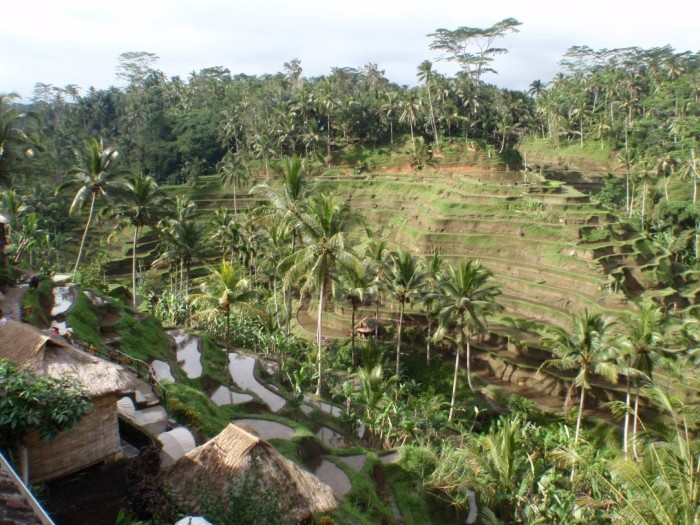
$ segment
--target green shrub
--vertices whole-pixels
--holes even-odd
[[[23,320],[32,325],[41,328],[45,328],[50,325],[49,314],[53,304],[53,283],[50,278],[44,276],[39,279],[39,284],[37,288],[28,288],[22,299]]]
[[[146,315],[142,318],[138,319],[123,312],[121,317],[115,326],[117,332],[121,338],[121,351],[135,358],[149,362],[155,358],[165,359],[169,356],[170,340],[164,331],[159,321],[150,315]]]
[[[67,314],[67,319],[68,325],[72,328],[75,339],[98,348],[103,348],[103,344],[101,336],[98,317],[94,310],[94,306],[80,289],[74,301],[72,306]]]

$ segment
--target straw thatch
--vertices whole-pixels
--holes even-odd
[[[383,325],[373,318],[369,317],[365,317],[355,325],[355,331],[362,336],[367,337],[373,334],[377,331],[383,335],[384,329]]]
[[[296,520],[305,520],[315,513],[329,511],[338,507],[344,500],[330,487],[280,454],[273,446],[261,438],[240,427],[229,424],[220,434],[203,445],[193,450],[164,471],[164,475],[174,490],[188,503],[196,507],[193,496],[197,491],[203,489],[212,495],[225,499],[227,495],[230,484],[248,473],[254,461],[259,468],[263,487],[276,489],[278,493],[292,503],[292,511]]]
[[[6,358],[22,366],[26,366],[38,376],[58,378],[71,374],[87,391],[92,398],[114,393],[132,390],[132,383],[126,370],[122,367],[73,347],[63,339],[52,337],[30,325],[9,319],[5,326],[0,326],[0,358]]]

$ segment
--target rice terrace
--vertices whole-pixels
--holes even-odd
[[[281,71],[250,75],[216,66],[169,78],[152,52],[121,53],[115,76],[122,84],[104,89],[37,83],[30,97],[6,91],[0,112],[0,523],[113,524],[590,524],[700,525],[700,304],[700,207],[697,202],[700,128],[700,54],[667,47],[568,48],[551,80],[532,80],[527,89],[508,89],[491,83],[504,40],[528,28],[514,17],[487,26],[432,30],[424,49],[437,57],[414,64],[414,85],[398,85],[374,62],[309,76],[298,58],[284,63]]]

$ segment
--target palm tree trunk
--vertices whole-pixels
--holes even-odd
[[[233,197],[234,211],[234,215],[237,215],[237,198],[236,194],[237,192],[237,188],[235,179],[235,175],[234,173],[233,182]]]
[[[321,284],[319,298],[318,315],[317,324],[317,336],[318,358],[317,356],[318,364],[318,380],[316,392],[317,397],[321,395],[322,379],[322,322],[323,304],[325,292],[325,281]]]
[[[470,390],[475,391],[472,383],[471,374],[471,358],[470,337],[470,333],[467,333],[466,351],[467,369],[467,379]]]
[[[585,399],[585,395],[586,389],[582,387],[581,390],[581,394],[579,407],[579,411],[577,417],[577,421],[575,435],[574,446],[578,443],[580,432],[581,425],[583,414]],[[573,470],[572,475],[573,477]]]
[[[643,184],[642,194],[641,211],[641,223],[642,231],[644,231],[644,224],[645,212],[646,202],[647,184],[646,179]]]
[[[635,401],[633,413],[634,419],[633,425],[632,440],[633,456],[637,462],[640,460],[637,449],[637,441],[638,423],[640,419],[638,414],[639,404],[639,387],[637,387],[637,391],[635,397]]]
[[[351,333],[351,349],[352,365],[354,368],[356,359],[355,358],[355,338],[356,340],[355,323],[356,314],[357,308],[353,303],[352,307],[351,324],[352,322]]]
[[[291,328],[291,321],[292,299],[292,292],[290,283],[285,279],[283,292],[284,296],[285,308],[285,335],[289,336]],[[296,253],[296,230],[292,234],[292,240],[291,253]]]
[[[279,307],[277,293],[277,280],[276,275],[272,277],[273,287],[274,304],[275,312],[275,323],[280,331],[281,329],[279,318]]]
[[[437,147],[439,140],[435,119],[433,106],[431,92],[429,85],[428,87],[429,103],[430,114],[432,127],[434,134],[435,142]]]
[[[78,271],[79,265],[83,251],[84,246],[89,227],[91,223],[93,215],[96,198],[97,194],[93,193],[91,203],[89,214],[88,218],[79,249],[79,251],[74,269],[74,274]]]
[[[376,344],[378,340],[378,336],[379,326],[378,319],[379,301],[379,297],[377,297],[377,299],[375,303],[375,342]]]
[[[228,307],[226,314],[226,341],[227,349],[230,349],[231,346],[230,341],[230,307]]]
[[[448,421],[451,422],[453,421],[454,413],[456,399],[457,379],[458,379],[459,361],[462,348],[458,347],[456,351],[455,362],[454,374],[453,378],[452,393]]]
[[[398,333],[397,342],[396,365],[396,377],[398,378],[400,375],[400,365],[401,345],[402,329],[402,325],[404,310],[405,306],[403,302],[400,302],[400,311]]]
[[[631,405],[631,379],[629,375],[627,375],[626,382],[626,410],[624,419],[623,438],[623,445],[624,459],[627,460],[628,458],[629,426],[629,420]],[[629,357],[628,359],[628,367],[629,365]]]
[[[135,227],[134,231],[132,251],[132,289],[133,303],[133,307],[136,308],[137,304],[136,279],[136,253],[137,245],[138,227]]]
[[[431,320],[429,312],[428,313],[427,318],[428,316],[427,338],[427,363],[428,367],[430,365],[431,335]]]

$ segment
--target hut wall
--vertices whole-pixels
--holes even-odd
[[[113,456],[121,451],[117,414],[116,396],[108,395],[92,399],[94,411],[87,415],[71,431],[62,433],[54,442],[45,442],[40,439],[38,431],[30,431],[26,441],[29,452],[29,478],[31,483],[41,483],[82,469]]]

